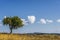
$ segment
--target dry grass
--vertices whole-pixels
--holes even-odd
[[[21,34],[4,34],[0,33],[0,40],[60,40],[60,36],[58,35],[46,35],[48,34],[44,35],[33,35]]]

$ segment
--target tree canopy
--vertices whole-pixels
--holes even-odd
[[[12,16],[4,18],[2,22],[3,22],[3,25],[9,25],[9,27],[11,31],[10,33],[12,33],[12,29],[16,29],[23,26],[24,25],[22,20],[20,20],[22,19],[17,16],[10,17]]]

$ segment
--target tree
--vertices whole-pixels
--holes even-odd
[[[20,27],[24,27],[22,26],[24,25],[22,20],[20,20],[22,19],[17,16],[12,16],[14,17],[8,17],[4,18],[2,22],[3,22],[3,25],[9,25],[10,31],[10,33],[12,33],[12,29],[16,29]]]

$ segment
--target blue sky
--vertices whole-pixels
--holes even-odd
[[[24,27],[21,28],[18,28],[19,29],[13,30],[14,34],[16,31],[17,33],[32,33],[32,32],[44,32],[44,33],[47,32],[47,33],[60,33],[60,0],[0,0],[0,20],[2,20],[4,18],[4,16],[18,16],[26,20],[26,21],[28,21],[28,16],[32,17],[31,16],[34,16],[35,17],[35,22],[33,24],[29,24],[24,26]],[[0,32],[9,32],[10,31],[8,26],[7,27],[6,26],[3,26],[3,25],[0,27]],[[43,21],[45,21],[46,22],[45,24],[44,23],[42,24]],[[49,21],[52,21],[52,22],[49,22]],[[42,20],[43,19],[43,21]],[[48,20],[48,21],[47,20]],[[47,22],[46,21],[47,21]],[[0,23],[1,24],[1,23]]]

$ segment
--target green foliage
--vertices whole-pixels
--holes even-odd
[[[3,25],[9,25],[10,29],[12,30],[13,29],[17,29],[18,27],[22,27],[24,25],[22,20],[20,20],[22,19],[17,16],[12,16],[14,17],[8,17],[4,18],[2,22],[3,22]]]
[[[8,18],[4,18],[3,21],[3,25],[7,25],[10,24],[11,19],[9,18],[11,17],[6,17]]]
[[[23,26],[23,22],[19,17],[15,16],[13,17],[12,18],[12,26],[13,28],[22,27]]]

